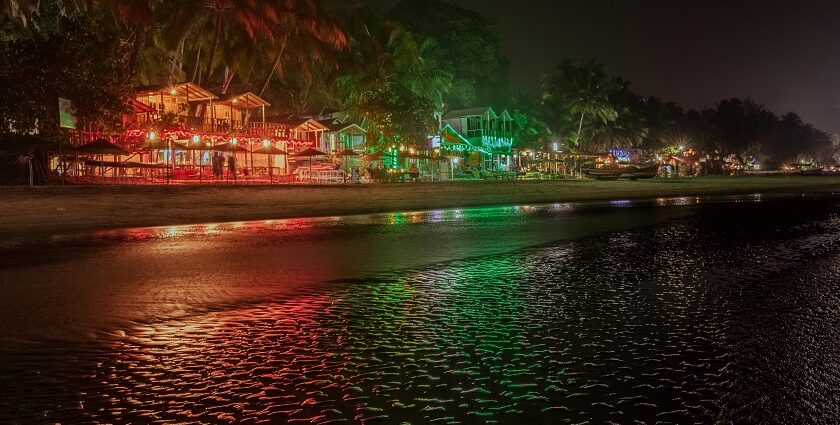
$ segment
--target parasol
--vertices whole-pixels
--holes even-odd
[[[336,152],[336,156],[343,158],[344,166],[344,179],[346,183],[347,174],[349,173],[349,169],[347,161],[347,157],[352,157],[359,156],[359,154],[355,152],[351,149],[346,149],[337,153]]]
[[[80,153],[85,153],[103,155],[107,154],[114,155],[129,155],[129,152],[122,148],[104,139],[98,139],[94,141],[78,147],[75,150]]]
[[[326,153],[314,148],[308,148],[303,151],[296,154],[295,157],[302,157],[304,156],[309,157],[309,169],[310,185],[312,182],[312,156],[319,156],[326,155]]]
[[[271,145],[269,145],[269,146],[258,149],[253,152],[257,153],[269,155],[288,155],[288,152]]]
[[[105,169],[103,156],[107,154],[114,155],[114,163],[116,163],[116,157],[119,155],[129,155],[129,152],[105,139],[98,139],[74,149],[78,153],[84,153],[98,155],[100,156],[100,173],[104,176]],[[115,179],[116,177],[116,167],[113,168]]]
[[[233,144],[229,142],[226,142],[212,146],[212,150],[228,152],[248,152],[244,147],[237,144]]]
[[[371,153],[373,154],[366,155],[361,157],[360,159],[361,161],[370,162],[380,160],[382,157],[381,153]]]
[[[273,169],[271,157],[279,155],[287,155],[289,153],[270,144],[252,152],[268,155],[268,166],[269,178],[273,184]]]

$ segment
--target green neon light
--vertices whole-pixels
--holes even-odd
[[[501,150],[509,152],[512,148],[513,142],[512,138],[501,137],[493,136],[482,136],[482,145],[494,150]]]
[[[467,144],[451,144],[442,142],[441,147],[443,150],[459,152],[479,152],[485,154],[489,154],[492,152],[489,148],[482,146],[475,146]]]

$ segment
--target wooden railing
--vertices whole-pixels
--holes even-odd
[[[502,137],[509,138],[513,136],[510,131],[491,130],[481,129],[476,130],[469,130],[465,132],[464,136],[469,139],[474,138],[479,138],[484,136],[495,137]]]
[[[294,139],[299,139],[305,135],[295,132],[290,132],[285,126],[275,123],[252,122],[222,118],[198,117],[195,116],[177,115],[177,126],[184,130],[199,132],[254,136],[276,137]],[[144,115],[133,116],[133,123],[141,126],[156,121],[157,116]]]

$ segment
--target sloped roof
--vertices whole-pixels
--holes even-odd
[[[491,117],[495,117],[496,115],[492,108],[488,106],[483,107],[477,107],[464,109],[452,110],[443,115],[443,120],[472,116],[482,116],[486,114],[490,113]]]
[[[149,113],[154,112],[154,109],[144,103],[132,98],[129,103],[135,113]]]
[[[318,120],[318,122],[325,126],[329,131],[334,132],[338,132],[352,130],[363,133],[366,133],[366,130],[360,126],[354,123],[343,123],[337,120]]]
[[[449,125],[445,125],[441,130],[441,138],[443,142],[453,144],[470,144],[469,141],[456,131]]]
[[[246,109],[252,109],[260,107],[267,107],[272,105],[269,102],[253,93],[249,91],[241,94],[219,94],[217,103],[231,104],[239,108]]]
[[[192,100],[198,101],[218,98],[213,93],[192,82],[186,82],[182,83],[169,83],[141,86],[136,89],[136,95],[141,96],[145,94],[154,95],[162,93],[166,95],[175,95],[183,97],[188,97]]]
[[[305,131],[324,131],[329,129],[324,125],[318,121],[311,118],[301,117],[294,115],[277,115],[266,117],[266,122],[280,124],[290,128],[304,128]]]

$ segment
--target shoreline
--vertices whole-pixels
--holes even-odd
[[[252,186],[178,186],[45,186],[32,189],[23,187],[0,187],[0,193],[5,208],[0,209],[0,239],[50,234],[74,233],[125,228],[310,217],[318,217],[510,205],[690,196],[723,195],[739,195],[759,193],[822,193],[840,191],[840,177],[811,177],[801,176],[763,177],[709,177],[628,181],[602,181],[586,180],[501,182],[469,181],[427,183],[309,186],[302,185]]]

